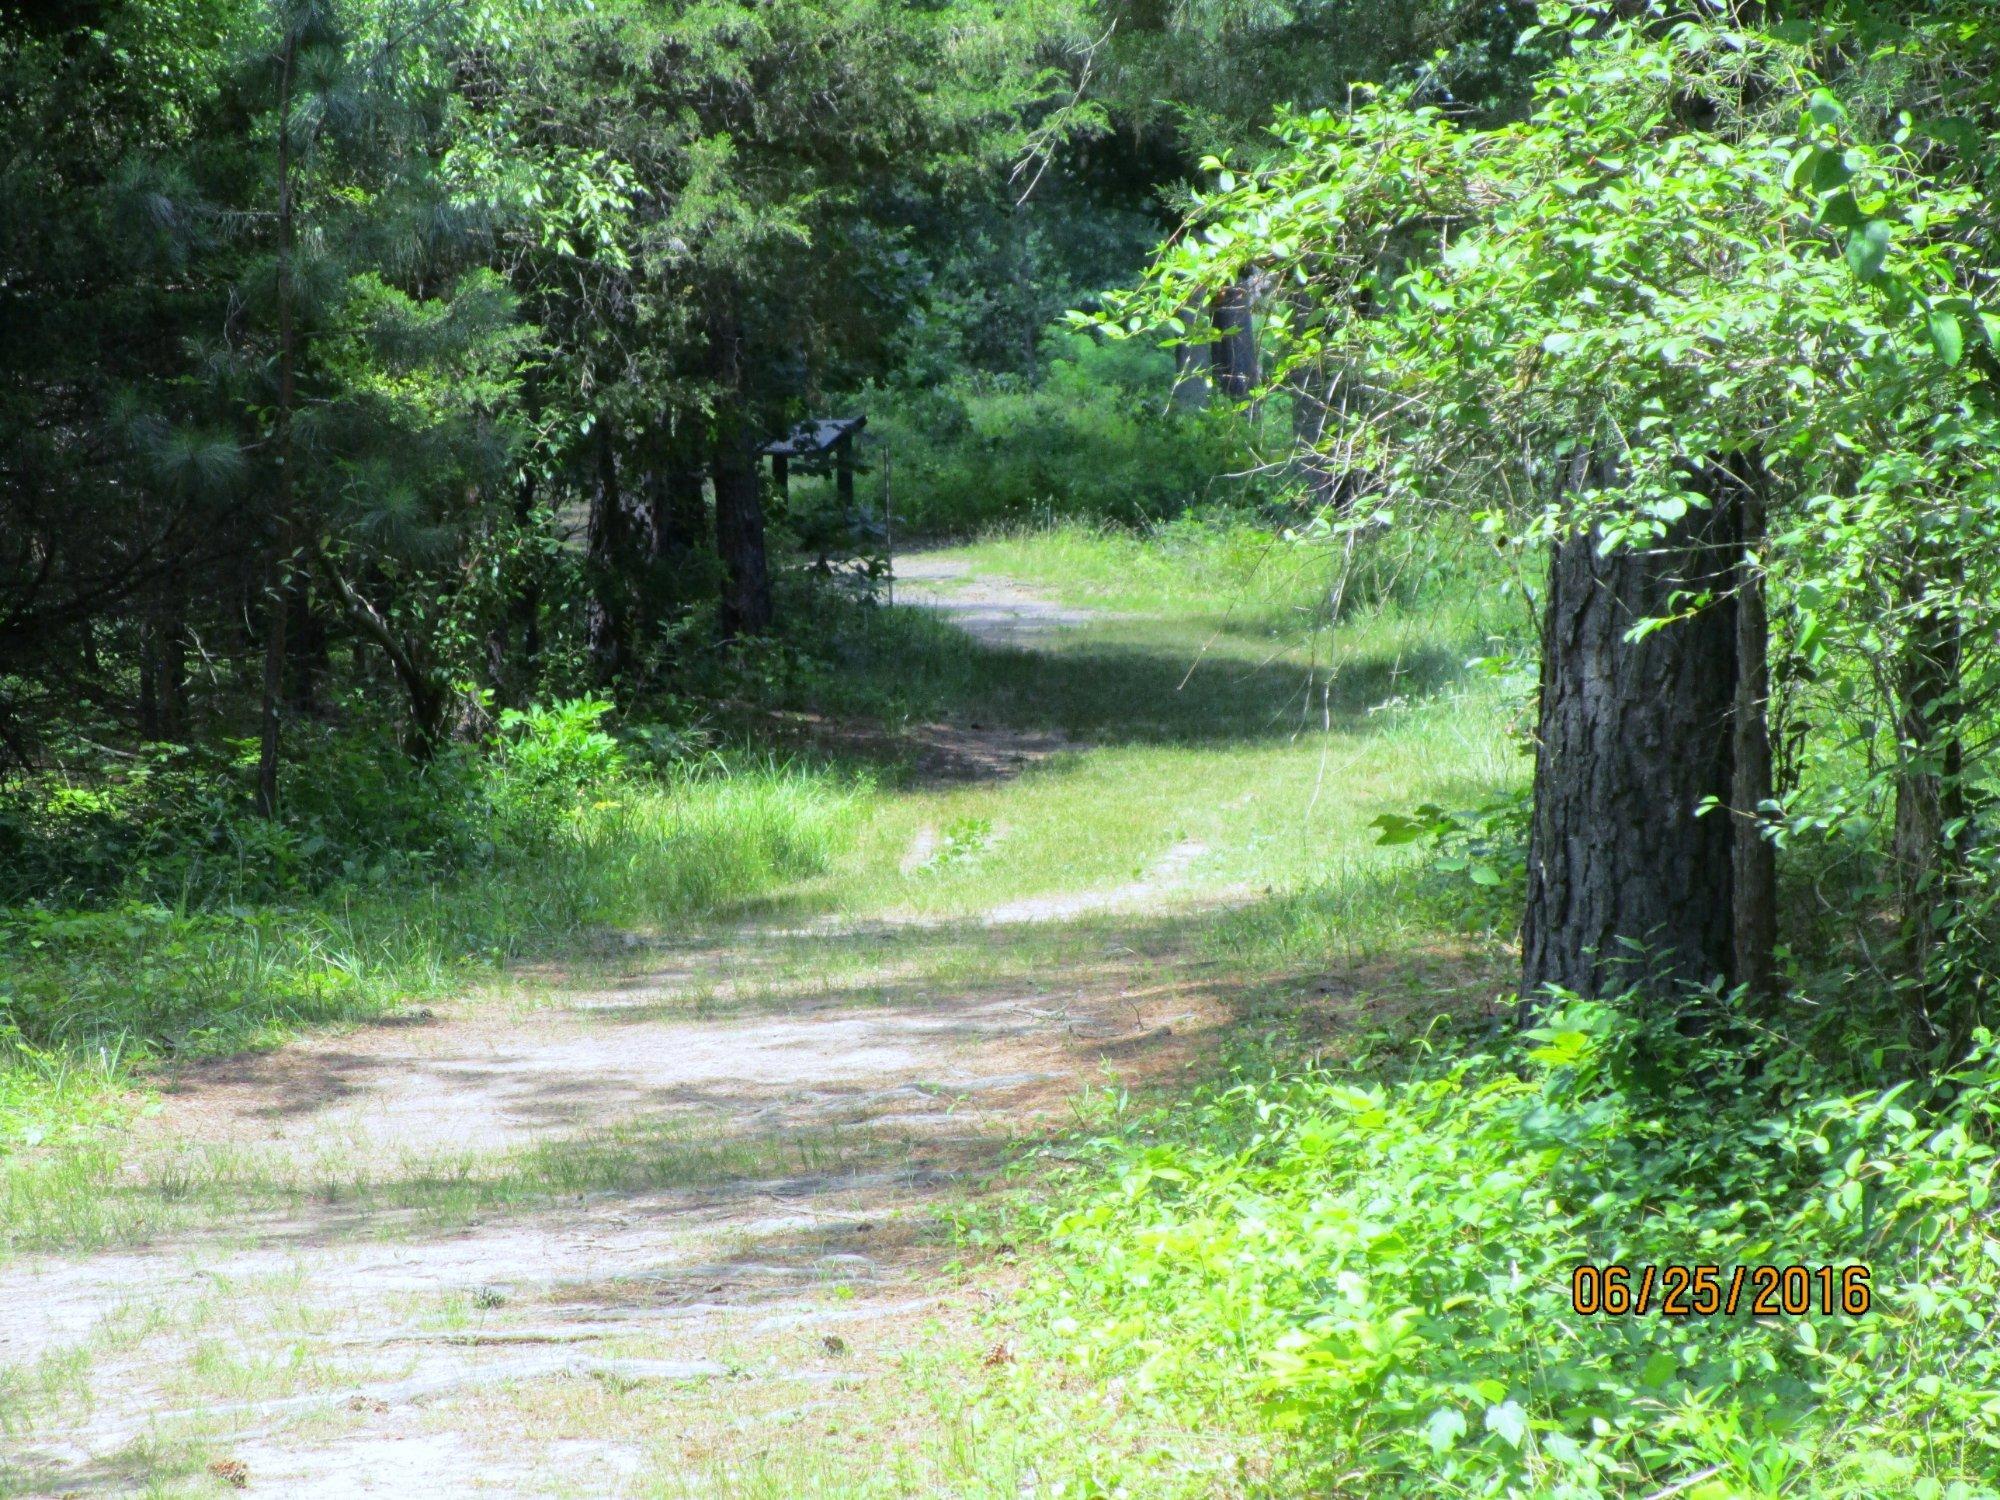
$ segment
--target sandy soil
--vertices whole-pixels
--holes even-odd
[[[1002,577],[975,574],[967,563],[941,554],[912,552],[893,559],[895,603],[931,608],[981,641],[994,645],[1032,648],[1060,631],[1109,616],[1101,612],[1058,604]]]

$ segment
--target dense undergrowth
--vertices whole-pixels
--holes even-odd
[[[1441,1022],[1416,1039],[1375,1039],[1348,1059],[1287,1067],[1249,1066],[1190,1104],[1126,1120],[1070,1158],[1071,1206],[1049,1225],[1054,1261],[1016,1317],[1059,1354],[1177,1417],[1275,1425],[1290,1457],[1272,1492],[1389,1495],[1965,1496],[1991,1494],[2000,1478],[2000,1345],[1992,1338],[2000,1249],[1990,1218],[2000,1061],[1990,1041],[1929,1086],[1886,1083],[1881,1054],[1841,1067],[1748,1022],[1691,1036],[1681,1012],[1572,1001],[1523,1033],[1487,1038]],[[1738,1265],[1866,1267],[1868,1311],[1825,1315],[1816,1278],[1810,1315],[1750,1316],[1747,1289],[1735,1316],[1578,1315],[1571,1275],[1581,1264],[1641,1266],[1718,1265],[1724,1292]]]

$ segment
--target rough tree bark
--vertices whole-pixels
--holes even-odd
[[[1728,510],[1692,510],[1658,544],[1600,556],[1595,534],[1567,536],[1553,548],[1543,623],[1543,653],[1523,948],[1523,994],[1532,996],[1551,985],[1596,998],[1640,985],[1704,984],[1729,975],[1733,965],[1733,827],[1728,815],[1696,815],[1707,799],[1730,806],[1737,651],[1735,605],[1729,592],[1735,549]],[[1676,613],[1679,594],[1709,590],[1718,597],[1709,607],[1632,643],[1625,634],[1641,619]],[[1616,483],[1616,466],[1584,455],[1572,466],[1568,483]]]
[[[741,326],[733,313],[721,312],[714,316],[710,331],[710,354],[718,398],[711,450],[717,548],[726,572],[721,605],[721,625],[725,638],[764,634],[772,625],[773,611],[765,538],[765,528],[753,435],[747,415]]]

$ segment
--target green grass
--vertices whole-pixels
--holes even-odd
[[[1247,511],[1207,508],[1135,530],[1072,520],[1045,527],[994,529],[953,550],[976,570],[1016,578],[1067,603],[1143,614],[1159,620],[1292,640],[1323,629],[1334,617],[1366,634],[1383,607],[1420,607],[1437,642],[1491,629],[1518,636],[1525,628],[1512,561],[1472,534],[1446,528],[1422,534],[1367,532],[1352,537],[1294,535]]]
[[[1079,890],[1156,889],[1161,900],[1262,908],[1230,941],[1297,956],[1375,949],[1407,926],[1397,874],[1412,858],[1376,846],[1370,820],[1427,801],[1469,806],[1521,782],[1527,767],[1506,733],[1521,684],[1466,665],[1507,651],[1519,610],[1496,574],[1465,583],[1463,557],[1404,556],[1353,563],[1338,548],[1289,542],[1240,520],[1181,524],[1162,542],[1077,525],[995,538],[953,553],[1055,597],[1109,613],[1027,650],[980,645],[921,609],[829,610],[815,624],[833,668],[807,680],[796,701],[823,714],[935,720],[1062,736],[1071,746],[1010,781],[911,786],[876,805],[851,848],[821,876],[786,889],[782,905],[861,916],[887,911],[945,921]],[[1343,577],[1341,621],[1331,627],[1325,602]]]
[[[396,1149],[377,1139],[325,1140],[310,1149],[188,1145],[132,1155],[103,1140],[43,1154],[0,1180],[0,1217],[8,1249],[76,1251],[145,1243],[173,1232],[276,1216],[312,1221],[325,1238],[398,1239],[455,1230],[483,1217],[605,1194],[625,1197],[746,1180],[836,1173],[907,1156],[906,1141],[830,1127],[817,1135],[724,1134],[690,1119],[611,1124],[512,1148],[420,1152]]]
[[[37,1191],[20,1183],[46,1177],[48,1154],[19,1151],[111,1124],[137,1100],[134,1087],[151,1061],[270,1047],[305,1026],[375,1018],[417,1002],[492,983],[508,962],[535,956],[597,957],[609,932],[668,932],[824,867],[851,837],[866,785],[793,767],[758,763],[663,785],[632,778],[598,789],[531,856],[507,861],[452,880],[343,886],[293,904],[179,909],[138,900],[98,911],[17,910],[0,923],[7,942],[0,960],[0,1193]]]

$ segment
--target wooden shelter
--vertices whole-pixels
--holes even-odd
[[[791,462],[796,459],[814,470],[830,464],[835,472],[838,495],[844,509],[852,510],[854,498],[854,438],[866,425],[866,416],[809,420],[798,424],[784,437],[767,444],[759,451],[771,460],[772,477],[781,502],[787,495]]]

